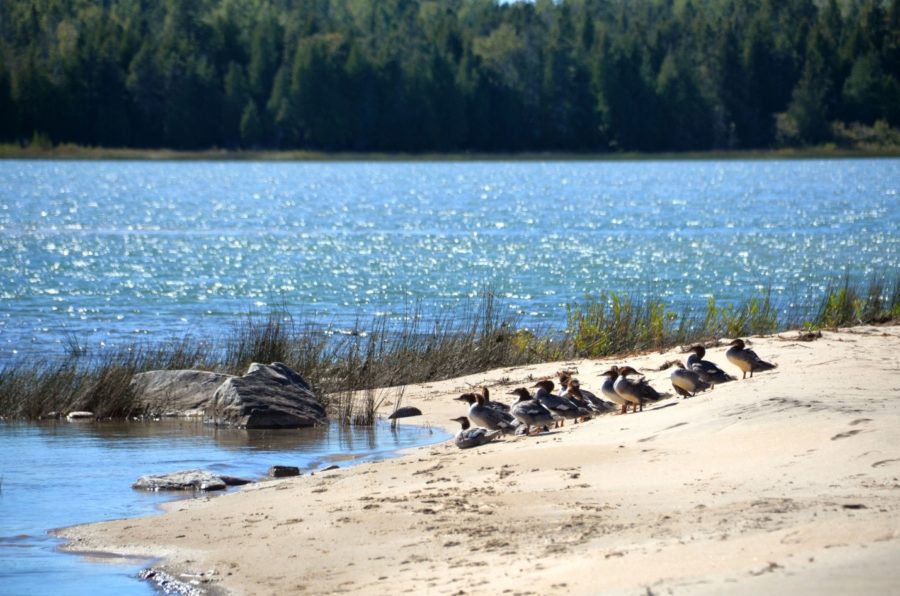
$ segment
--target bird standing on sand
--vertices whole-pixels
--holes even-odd
[[[591,411],[600,414],[609,412],[615,409],[614,405],[599,399],[596,395],[589,391],[582,389],[578,380],[573,378],[568,381],[568,387],[566,396],[580,406],[582,404]]]
[[[534,386],[537,390],[534,397],[540,404],[554,415],[559,418],[563,425],[566,419],[574,420],[583,415],[589,415],[589,410],[580,408],[570,400],[553,394],[554,383],[549,380],[543,380],[537,382]]]
[[[677,365],[670,375],[671,382],[676,393],[683,397],[693,397],[696,393],[710,388],[711,384],[703,380],[701,375],[694,370],[685,367],[684,363],[680,361],[674,361],[666,363],[665,367]]]
[[[468,415],[473,422],[491,430],[499,431],[505,434],[515,434],[517,428],[519,424],[517,420],[509,413],[488,405],[485,401],[484,396],[475,394],[474,401],[469,408]],[[497,402],[491,402],[492,405]]]
[[[548,425],[555,420],[553,416],[538,400],[534,399],[526,388],[522,387],[514,390],[510,393],[518,396],[518,399],[513,405],[510,413],[525,426],[526,435],[531,433],[531,426],[543,427]]]
[[[726,356],[729,361],[736,366],[741,369],[743,374],[742,379],[745,379],[748,371],[752,379],[754,371],[763,371],[775,369],[776,365],[762,360],[754,351],[745,347],[745,342],[741,339],[735,339],[729,344],[730,348],[726,352]]]
[[[490,394],[487,386],[482,386],[481,389],[482,396],[484,400],[485,405],[497,409],[501,410],[505,412],[509,412],[510,406],[506,404],[499,402],[494,401],[490,399]]]
[[[475,393],[465,393],[453,399],[459,401],[463,401],[471,405],[475,404],[478,397],[482,397],[483,405],[488,408],[502,412],[509,412],[511,406],[495,401],[489,399],[489,393],[486,387],[482,387],[481,396]]]
[[[644,402],[661,400],[663,396],[650,386],[646,379],[634,380],[626,378],[631,374],[639,374],[635,369],[629,366],[619,368],[619,375],[615,382],[613,387],[615,391],[633,405],[633,411],[639,406],[642,412]]]
[[[714,363],[704,359],[706,352],[705,348],[701,345],[695,345],[690,348],[691,354],[687,359],[687,369],[691,370],[697,374],[701,380],[708,384],[713,388],[717,384],[735,380],[735,377],[728,374]]]
[[[613,366],[608,370],[600,374],[606,377],[601,387],[601,393],[606,398],[622,407],[621,414],[627,413],[627,407],[630,402],[616,392],[614,387],[619,375],[619,370],[617,366]]]
[[[479,427],[471,427],[468,418],[464,416],[452,419],[451,420],[461,424],[461,429],[455,438],[455,443],[458,448],[462,449],[466,449],[480,446],[490,442],[500,435],[500,431],[491,431],[487,429]]]

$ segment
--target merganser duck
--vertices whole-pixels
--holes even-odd
[[[568,394],[568,383],[573,377],[576,371],[563,369],[556,372],[559,380],[560,388],[558,395],[561,397],[566,397]]]
[[[615,409],[614,405],[599,399],[596,395],[589,391],[581,389],[578,379],[573,378],[569,380],[567,393],[569,398],[577,403],[579,398],[583,402],[588,409],[597,413],[607,413]]]
[[[705,348],[701,345],[695,345],[688,350],[692,353],[687,357],[687,366],[686,368],[696,373],[702,381],[708,384],[712,389],[717,384],[735,380],[735,377],[730,375],[710,361],[703,359],[706,352]]]
[[[549,380],[543,380],[537,382],[533,387],[537,389],[534,398],[543,406],[553,414],[559,418],[562,425],[566,419],[576,419],[582,415],[589,415],[589,410],[580,408],[570,400],[553,394],[554,383]]]
[[[483,395],[475,395],[475,401],[469,406],[468,416],[474,422],[490,430],[494,430],[499,431],[505,434],[515,434],[516,430],[519,425],[518,421],[510,414],[490,406],[486,403]]]
[[[500,402],[494,401],[490,399],[490,394],[487,386],[481,386],[481,392],[486,406],[506,412],[509,412],[510,406],[506,404]]]
[[[462,428],[456,436],[455,441],[456,446],[461,449],[466,449],[480,446],[490,442],[495,438],[500,435],[500,431],[493,431],[479,427],[471,427],[468,418],[464,416],[450,420],[460,423]]]
[[[530,434],[532,426],[542,427],[548,425],[555,420],[553,416],[538,400],[534,399],[526,388],[522,387],[514,390],[510,393],[518,396],[518,399],[513,405],[510,413],[525,426],[526,434]]]
[[[729,343],[730,348],[726,352],[727,359],[744,372],[742,378],[745,379],[748,371],[752,379],[754,371],[764,371],[776,368],[775,364],[764,361],[751,349],[745,348],[745,342],[741,339],[736,339]]]
[[[622,407],[621,414],[626,413],[629,402],[615,391],[614,385],[619,375],[619,371],[617,366],[613,366],[608,370],[600,374],[606,377],[601,387],[601,391],[602,395],[614,403]]]
[[[626,377],[631,374],[640,374],[635,369],[629,366],[626,366],[619,369],[619,375],[614,384],[614,390],[625,399],[631,403],[633,407],[633,412],[639,406],[642,412],[644,402],[649,401],[659,401],[663,396],[650,386],[646,379],[641,379],[634,382]]]
[[[702,376],[694,370],[687,368],[682,361],[672,361],[667,363],[663,369],[676,364],[676,367],[669,376],[674,389],[679,396],[686,397],[693,397],[696,393],[710,388],[711,384],[703,380]]]
[[[482,395],[480,396],[475,393],[465,393],[453,399],[459,401],[463,401],[471,406],[476,403],[478,397],[483,397],[483,405],[488,408],[496,410],[500,412],[508,412],[510,408],[509,406],[500,402],[493,401],[486,397],[487,389],[482,387]]]

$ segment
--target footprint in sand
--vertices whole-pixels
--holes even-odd
[[[863,431],[859,430],[852,430],[842,433],[840,433],[832,437],[831,440],[834,440],[846,438],[853,436]]]
[[[879,467],[895,462],[900,462],[900,459],[888,459],[886,460],[882,460],[871,464],[871,467],[875,468]]]

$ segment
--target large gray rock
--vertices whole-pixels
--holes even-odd
[[[212,404],[215,393],[225,380],[232,378],[232,375],[195,370],[160,370],[135,374],[131,384],[131,389],[141,410],[146,414],[161,416],[202,416],[205,410]]]
[[[250,481],[224,476],[220,476],[206,470],[189,470],[160,475],[149,475],[141,476],[131,487],[138,489],[157,491],[164,490],[199,490],[206,491],[223,490],[228,486],[246,484]]]
[[[327,420],[326,412],[304,379],[284,364],[276,363],[269,365],[253,363],[244,376],[227,378],[216,391],[211,406],[206,409],[207,419],[217,424],[239,428],[295,428],[324,424]]]
[[[250,484],[250,480],[215,474],[206,470],[186,470],[179,472],[173,472],[169,474],[148,474],[137,479],[130,487],[147,490],[224,490],[226,486],[242,486],[246,484]]]

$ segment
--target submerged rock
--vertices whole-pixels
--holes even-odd
[[[148,415],[161,416],[202,416],[206,408],[212,403],[216,390],[232,375],[196,370],[160,370],[135,374],[130,386],[139,409]]]
[[[269,428],[294,428],[311,426],[326,423],[327,414],[308,384],[301,376],[282,363],[276,363],[269,365],[255,363],[250,366],[247,373],[241,377],[231,377],[225,380],[216,391],[211,405],[206,408],[207,419],[219,425],[250,429]]]
[[[165,490],[198,490],[205,491],[224,490],[228,485],[223,478],[211,472],[203,470],[189,470],[160,475],[149,475],[141,476],[136,482],[132,484],[132,488],[156,491]]]

